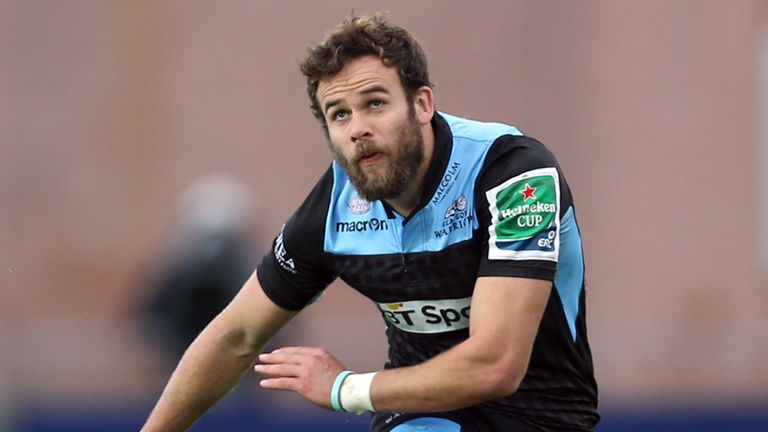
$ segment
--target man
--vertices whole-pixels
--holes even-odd
[[[436,112],[424,54],[410,34],[377,15],[350,18],[310,51],[300,69],[306,75],[312,108],[325,130],[335,161],[276,238],[272,249],[234,300],[208,326],[186,352],[146,424],[145,431],[184,430],[227,391],[256,359],[263,388],[295,391],[318,406],[349,412],[373,412],[372,431],[589,431],[597,424],[597,394],[585,324],[583,255],[570,192],[556,160],[543,145],[507,125],[472,121]],[[321,348],[287,347],[259,354],[270,337],[337,277],[376,302],[385,319],[390,350],[388,363],[383,371],[357,374],[345,370],[341,362]]]

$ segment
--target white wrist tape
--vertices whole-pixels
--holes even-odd
[[[350,375],[346,378],[341,386],[339,398],[340,404],[345,411],[360,414],[367,411],[374,412],[370,392],[373,379],[377,372],[362,374],[354,374]]]

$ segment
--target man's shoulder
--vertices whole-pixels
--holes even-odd
[[[459,161],[474,160],[479,163],[474,174],[475,180],[484,183],[490,178],[492,182],[532,170],[547,167],[559,168],[556,158],[546,146],[536,139],[526,135],[517,127],[511,124],[496,122],[475,120],[440,112],[439,114],[451,131],[454,146],[459,150],[453,152],[452,162]]]
[[[523,149],[535,152],[542,152],[546,154],[551,154],[550,150],[539,140],[526,134],[518,127],[512,123],[477,120],[440,112],[439,113],[449,127],[455,141],[467,141],[484,142],[490,146],[495,153],[502,153],[514,149]]]
[[[328,210],[334,186],[335,171],[332,163],[315,184],[300,205],[291,218],[288,224],[294,224],[305,228],[322,226],[324,223],[324,216]]]
[[[454,138],[475,141],[492,142],[502,136],[524,136],[523,132],[515,126],[507,123],[476,120],[440,112],[440,116],[445,120],[449,127]]]

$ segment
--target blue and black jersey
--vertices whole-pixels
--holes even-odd
[[[284,227],[258,269],[258,279],[269,298],[283,308],[295,310],[305,307],[338,277],[374,302],[386,321],[389,346],[387,369],[422,363],[468,338],[471,297],[478,276],[512,276],[552,281],[552,289],[533,348],[527,373],[515,394],[482,404],[481,408],[509,416],[543,430],[591,430],[597,421],[597,393],[585,321],[584,262],[580,236],[570,190],[555,158],[542,144],[509,125],[473,121],[439,113],[432,120],[436,146],[425,180],[420,205],[407,217],[400,216],[381,200],[369,202],[359,196],[342,168],[334,162]]]

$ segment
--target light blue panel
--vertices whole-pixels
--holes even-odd
[[[471,239],[474,230],[478,229],[479,225],[476,214],[475,203],[475,181],[483,165],[488,152],[501,131],[499,125],[476,122],[444,115],[454,134],[452,153],[444,173],[438,184],[437,190],[426,207],[409,222],[405,229],[422,233],[419,237],[404,235],[410,242],[403,245],[407,252],[439,251],[449,246]],[[457,134],[456,130],[469,134],[473,138],[466,138]],[[511,131],[508,125],[504,131]]]
[[[577,337],[575,324],[579,311],[579,300],[584,280],[584,263],[581,239],[574,213],[573,207],[570,207],[561,221],[559,258],[554,282],[562,303],[569,328],[575,343]]]
[[[391,432],[461,432],[461,425],[452,421],[446,419],[434,417],[422,417],[424,418],[411,419],[391,429]]]
[[[369,255],[401,253],[402,248],[399,240],[402,234],[402,224],[394,219],[389,219],[381,200],[369,203],[360,198],[342,168],[333,162],[334,182],[326,224],[324,242],[324,251],[340,254]]]

